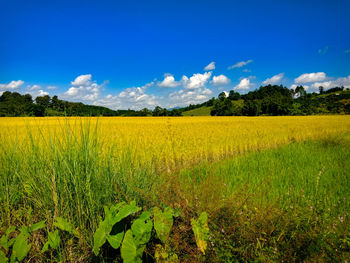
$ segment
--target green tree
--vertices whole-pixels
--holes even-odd
[[[236,92],[233,90],[232,89],[229,93],[228,99],[229,98],[231,100],[238,100],[242,97],[241,96],[238,92]]]
[[[50,105],[50,96],[48,95],[44,95],[46,96],[40,96],[36,97],[35,101],[36,103],[37,104],[44,107],[44,108],[48,108]]]

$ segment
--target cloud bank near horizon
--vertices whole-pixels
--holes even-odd
[[[233,81],[224,74],[214,74],[215,66],[215,62],[212,62],[204,68],[206,72],[200,73],[195,73],[190,76],[184,75],[177,80],[173,74],[166,73],[162,80],[154,80],[142,86],[136,87],[130,87],[116,93],[109,92],[108,84],[108,80],[104,81],[100,83],[93,79],[93,74],[84,74],[77,76],[63,92],[57,92],[57,87],[50,85],[45,87],[36,84],[24,86],[24,80],[13,80],[8,83],[0,84],[0,96],[5,90],[14,91],[18,91],[31,94],[34,98],[38,96],[51,95],[57,95],[62,99],[72,101],[79,101],[88,104],[103,106],[113,109],[137,109],[147,108],[152,109],[156,106],[169,108],[186,106],[190,104],[197,104],[208,100],[219,93],[224,90],[235,90],[242,93],[246,93],[260,85],[283,85],[293,89],[302,84],[309,92],[318,92],[319,87],[322,86],[326,89],[338,86],[342,86],[346,89],[350,89],[350,76],[334,78],[327,76],[325,72],[315,72],[299,74],[289,86],[285,84],[287,79],[284,73],[280,73],[267,78],[262,81],[257,81],[255,76],[242,77],[235,81]],[[237,62],[234,67],[242,67],[252,62],[252,60]]]

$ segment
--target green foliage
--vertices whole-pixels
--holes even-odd
[[[128,230],[125,235],[121,249],[121,254],[124,263],[135,263],[142,262],[142,254],[138,253],[138,248],[136,242],[133,237],[133,234],[131,230]]]
[[[45,225],[45,220],[39,222],[35,224],[34,224],[29,227],[29,231],[32,232],[39,230],[43,228],[45,228],[46,224]]]
[[[12,248],[11,260],[10,258],[11,263],[15,262],[16,260],[21,261],[26,257],[29,252],[30,248],[31,248],[31,244],[28,243],[28,233],[26,232],[21,232],[16,238]]]
[[[137,206],[135,200],[129,204],[120,203],[109,208],[105,207],[105,219],[99,223],[99,226],[96,231],[94,235],[94,248],[93,248],[95,255],[98,255],[100,247],[108,240],[112,247],[116,249],[120,246],[120,242],[124,233],[123,231],[119,233],[115,236],[116,235],[110,235],[114,225],[130,215],[135,213],[141,210],[141,208]]]
[[[198,219],[192,218],[191,221],[192,229],[194,233],[196,242],[198,247],[204,255],[207,247],[207,242],[209,238],[209,230],[207,220],[207,214],[206,212],[202,212],[199,217]]]
[[[121,232],[120,232],[114,235],[109,234],[108,236],[107,234],[107,239],[109,243],[114,249],[118,249],[119,248],[124,236],[124,231],[123,231]]]
[[[166,242],[168,238],[173,224],[173,220],[174,210],[170,207],[166,207],[163,213],[160,208],[156,207],[153,209],[154,223],[154,227],[157,233],[158,238],[164,243]]]
[[[133,221],[131,228],[126,233],[122,244],[121,251],[121,255],[124,263],[131,263],[142,262],[142,258],[143,252],[145,248],[151,237],[153,225],[152,221],[150,217],[151,213],[148,211],[142,213],[141,217]]]
[[[8,263],[8,258],[7,258],[5,253],[1,250],[0,251],[0,263]]]
[[[122,113],[100,106],[86,105],[82,103],[78,103],[59,100],[57,96],[53,96],[51,99],[48,95],[36,97],[35,102],[33,100],[31,95],[29,94],[22,95],[16,92],[5,91],[0,97],[0,117],[3,116],[102,116],[118,116]]]
[[[0,242],[1,242],[1,246],[5,249],[6,253],[8,251],[9,247],[11,247],[15,241],[14,237],[13,239],[12,237],[10,240],[9,235],[14,232],[16,228],[13,226],[10,227],[6,230],[5,235],[2,236]]]
[[[73,225],[64,219],[60,217],[57,217],[56,220],[53,225],[58,228],[71,234],[77,237],[78,237],[78,233],[76,229],[73,226]]]
[[[19,228],[20,232],[16,238],[10,238],[11,233],[15,232],[16,228],[13,226],[9,227],[5,232],[5,235],[2,236],[0,240],[1,245],[8,254],[9,249],[12,245],[12,251],[10,259],[10,262],[21,261],[26,257],[29,252],[31,245],[28,241],[32,232],[36,231],[45,227],[45,221],[41,221],[35,224],[34,224],[29,227],[23,225],[20,229]],[[1,251],[0,255],[0,262],[2,262],[1,260],[7,260],[6,254]]]
[[[50,248],[54,249],[52,250],[57,250],[59,248],[61,241],[58,230],[57,229],[53,232],[48,232],[48,240],[44,245],[42,249],[42,252],[45,253]]]
[[[185,111],[181,114],[184,116],[210,116],[210,113],[212,109],[212,106],[204,106],[190,110],[186,111]]]

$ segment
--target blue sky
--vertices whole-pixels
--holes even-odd
[[[203,102],[222,91],[236,90],[243,94],[269,83],[289,86],[303,84],[310,91],[318,90],[318,86],[322,84],[325,88],[341,85],[350,88],[350,1],[219,1],[34,1],[0,0],[0,92],[7,90],[31,93],[34,97],[42,94],[57,95],[63,99],[107,106],[113,108],[152,108],[156,105],[171,107]]]

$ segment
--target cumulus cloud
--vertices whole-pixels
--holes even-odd
[[[148,87],[154,86],[154,81],[141,87],[136,87],[128,88],[124,90],[118,94],[114,95],[110,94],[93,102],[94,105],[102,105],[108,107],[112,109],[129,109],[127,108],[138,110],[146,107],[147,108],[152,109],[156,106],[161,104],[160,97],[151,94],[147,94],[146,91]]]
[[[71,87],[64,93],[64,97],[67,99],[77,99],[85,101],[93,101],[98,99],[99,97],[100,92],[103,86],[103,84],[99,84],[94,81],[91,80],[92,77],[91,74],[85,74],[87,75],[82,75],[78,76],[75,80],[71,82]]]
[[[49,93],[43,90],[39,90],[36,96],[42,96],[49,95]]]
[[[182,78],[182,82],[184,89],[198,89],[204,87],[210,78],[212,74],[212,72],[206,72],[203,74],[199,73],[193,74],[189,79],[188,77],[184,75]]]
[[[157,85],[160,87],[169,87],[171,88],[179,86],[181,84],[178,82],[176,82],[174,76],[170,74],[167,74],[164,76],[164,80]]]
[[[250,88],[250,79],[248,78],[243,78],[238,85],[233,88],[236,90],[246,90]]]
[[[24,81],[20,80],[14,81],[14,80],[9,83],[7,84],[0,84],[0,91],[15,90],[21,87],[24,83]]]
[[[204,69],[205,71],[214,70],[215,68],[215,62],[211,62],[211,63],[207,65]]]
[[[268,78],[264,81],[262,83],[263,85],[267,85],[269,84],[273,85],[278,84],[280,83],[284,76],[284,73],[282,73],[278,74],[273,76],[274,77]]]
[[[77,77],[76,78],[75,80],[71,82],[71,85],[74,86],[84,86],[89,85],[89,84],[91,81],[92,76],[91,74],[87,74],[85,75],[81,75]]]
[[[196,104],[201,103],[209,99],[212,94],[211,90],[207,88],[201,88],[197,89],[191,90],[186,89],[182,89],[178,91],[170,93],[168,97],[168,101],[165,105],[170,108],[178,106],[186,106],[190,104]]]
[[[324,87],[326,90],[331,88],[338,87],[342,87],[342,86],[346,89],[350,89],[350,74],[348,77],[344,77],[335,79],[333,80],[321,82],[316,82],[312,84],[312,88],[317,91],[320,86]]]
[[[228,78],[224,75],[220,75],[218,76],[214,76],[212,81],[213,85],[225,85],[229,83],[230,83],[230,79]]]
[[[322,81],[326,79],[326,74],[323,72],[319,72],[315,73],[306,73],[299,76],[298,78],[294,79],[294,82],[298,84],[304,83],[308,83],[313,82]]]
[[[35,97],[49,95],[49,92],[46,91],[42,89],[43,88],[39,85],[35,85],[37,84],[33,85],[28,85],[26,88],[25,93],[28,93],[33,96],[31,97],[37,98]]]
[[[236,68],[240,68],[247,65],[248,64],[253,62],[253,60],[249,60],[245,61],[242,61],[237,63],[233,65],[228,67],[229,70]]]
[[[37,85],[33,85],[31,86],[27,86],[27,91],[31,91],[40,90],[41,88],[41,86]]]

